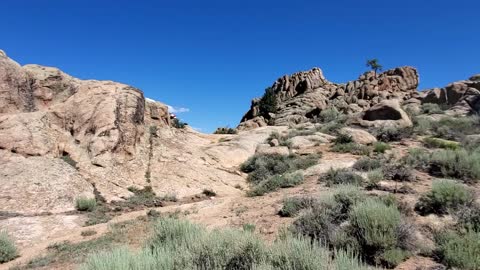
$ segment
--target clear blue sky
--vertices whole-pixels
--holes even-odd
[[[413,0],[395,1],[284,1],[278,0],[258,1],[189,1],[55,0],[2,0],[0,22],[0,48],[21,64],[34,63],[57,67],[74,76],[85,79],[108,79],[130,84],[143,90],[146,96],[176,107],[188,108],[189,112],[178,114],[181,118],[195,127],[210,133],[215,127],[227,125],[234,127],[249,107],[251,98],[258,96],[280,76],[318,66],[330,81],[343,82],[354,79],[366,70],[365,64],[366,58],[378,58],[385,68],[407,65],[419,68],[422,88],[442,86],[452,81],[463,79],[480,72],[480,0],[434,1]]]

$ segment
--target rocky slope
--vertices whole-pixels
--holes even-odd
[[[442,88],[431,89],[419,92],[417,88],[419,83],[419,76],[416,69],[407,66],[389,70],[377,75],[373,71],[367,72],[354,81],[343,84],[329,82],[323,75],[322,71],[318,68],[281,77],[271,86],[278,104],[275,112],[261,112],[260,105],[260,99],[254,99],[250,109],[243,117],[238,128],[242,130],[265,126],[269,124],[278,125],[285,125],[309,122],[317,118],[322,111],[330,107],[334,107],[345,113],[354,114],[363,112],[385,100],[396,100],[401,105],[417,111],[421,103],[436,103],[450,107],[450,113],[469,114],[480,111],[480,80],[478,75],[472,77],[468,80],[456,82]]]
[[[200,134],[189,129],[171,128],[167,105],[146,99],[140,90],[127,85],[110,81],[81,80],[74,78],[55,68],[32,65],[21,66],[0,52],[0,181],[2,188],[0,195],[0,227],[5,228],[15,235],[21,245],[42,239],[70,227],[82,226],[84,219],[73,212],[76,197],[92,197],[96,194],[108,201],[120,201],[133,195],[129,187],[140,189],[150,185],[158,196],[174,195],[178,198],[199,194],[206,188],[229,194],[240,192],[235,186],[245,181],[234,168],[254,153],[256,145],[270,135],[271,129],[262,129],[219,142],[220,137]]]

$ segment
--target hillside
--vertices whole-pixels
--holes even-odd
[[[379,74],[367,72],[354,81],[341,84],[329,82],[319,68],[280,77],[266,92],[264,97],[252,101],[252,105],[232,134],[202,134],[171,119],[166,104],[146,98],[141,90],[116,82],[77,79],[55,68],[36,65],[21,66],[0,50],[0,227],[6,236],[0,235],[0,269],[378,269],[479,269],[480,227],[480,119],[480,74],[439,88],[418,91],[419,73],[414,67],[400,67]],[[7,243],[14,243],[16,252],[5,248]]]

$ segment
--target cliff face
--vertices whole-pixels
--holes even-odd
[[[416,69],[408,66],[389,70],[377,75],[373,71],[364,73],[357,80],[348,82],[344,84],[338,84],[330,82],[323,76],[322,71],[318,68],[281,77],[271,86],[278,104],[277,112],[266,115],[261,113],[259,107],[260,99],[254,99],[250,109],[243,117],[238,128],[242,130],[271,124],[280,126],[308,122],[316,118],[322,110],[332,107],[349,114],[360,113],[379,103],[384,100],[398,100],[401,105],[415,107],[422,103],[431,102],[450,105],[455,112],[470,113],[478,110],[477,92],[480,87],[473,76],[470,80],[458,82],[441,89],[430,89],[423,92],[418,92],[419,77]],[[444,98],[450,95],[450,99]],[[463,96],[472,96],[468,98]]]

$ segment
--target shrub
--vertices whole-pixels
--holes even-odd
[[[271,133],[265,142],[271,145],[272,140],[276,139],[279,143],[280,146],[285,146],[290,147],[290,141],[288,140],[289,138],[288,136],[284,136],[279,133],[278,131],[275,131]]]
[[[376,135],[377,139],[383,142],[399,141],[404,138],[410,137],[412,134],[413,130],[409,128],[404,128],[400,129],[395,127],[386,126],[375,130],[372,133]]]
[[[472,202],[473,198],[472,193],[463,185],[453,180],[440,179],[433,182],[431,191],[421,196],[415,207],[416,211],[423,215],[431,213],[441,214],[445,214],[452,210],[458,209],[463,206]]]
[[[391,146],[389,144],[382,142],[375,142],[373,145],[373,151],[377,153],[385,153],[386,151],[391,149]]]
[[[262,181],[256,185],[249,191],[247,193],[248,196],[261,196],[269,192],[277,191],[280,188],[284,188],[293,187],[298,185],[304,181],[303,173],[299,172],[294,172],[292,173],[287,173],[283,175],[275,175],[267,179]]]
[[[345,124],[335,121],[331,122],[328,122],[321,126],[319,130],[320,132],[332,135],[339,135],[339,130],[344,127],[345,127]]]
[[[480,232],[480,205],[477,203],[472,203],[472,204],[461,207],[456,211],[455,212],[456,217],[457,215],[459,225],[460,225],[465,228],[471,229],[475,231]]]
[[[383,180],[384,176],[383,172],[381,169],[377,169],[375,170],[369,171],[367,175],[368,182],[367,187],[369,188],[373,188],[378,187],[378,183]]]
[[[326,173],[321,176],[320,175],[319,181],[325,181],[327,185],[327,186],[338,185],[340,184],[345,185],[349,184],[354,185],[361,185],[363,181],[363,178],[359,175],[353,172],[348,169],[342,168],[344,169],[336,169],[330,168],[330,170]]]
[[[266,89],[265,88],[265,92],[259,102],[259,110],[260,114],[268,119],[270,118],[269,113],[276,113],[278,104],[277,99],[274,90],[270,87]]]
[[[75,204],[75,208],[79,211],[85,211],[92,212],[96,207],[97,203],[95,199],[96,198],[90,198],[80,197],[76,199]]]
[[[253,224],[246,223],[248,224],[243,224],[242,228],[244,232],[245,231],[250,232],[254,232],[256,228],[257,227]]]
[[[350,153],[356,155],[368,155],[371,151],[370,147],[356,143],[351,142],[353,143],[339,144],[335,144],[331,149],[331,151],[335,152],[346,153]]]
[[[241,165],[241,170],[246,173],[249,173],[247,180],[253,184],[257,184],[275,175],[279,175],[298,170],[303,170],[316,164],[319,158],[317,154],[303,156],[297,155],[281,156],[283,155],[255,155]]]
[[[432,131],[433,126],[435,121],[427,117],[418,116],[418,117],[413,118],[413,122],[414,126],[413,131],[415,134],[423,135],[430,134]]]
[[[373,159],[368,157],[363,157],[356,161],[356,162],[353,166],[354,169],[361,171],[369,171],[377,169],[381,167],[382,166],[382,162],[381,161],[377,159]]]
[[[220,127],[215,130],[214,134],[236,134],[239,132],[236,129],[227,127]]]
[[[425,103],[421,105],[421,110],[423,114],[443,114],[444,112],[440,107],[438,104],[430,103]]]
[[[393,268],[395,267],[407,259],[410,255],[411,254],[407,251],[403,250],[399,248],[394,248],[385,251],[378,260],[384,265],[389,268]]]
[[[109,252],[91,255],[81,269],[88,270],[113,269],[124,270],[137,269],[269,269],[290,270],[303,269],[307,270],[328,269],[367,269],[356,256],[341,253],[335,254],[334,260],[329,251],[317,243],[303,238],[297,238],[287,235],[268,246],[257,236],[253,233],[234,230],[217,230],[209,231],[185,221],[170,219],[159,219],[154,229],[154,233],[146,248],[139,252],[129,251],[125,248],[116,249]],[[334,268],[340,266],[344,268]]]
[[[283,217],[292,217],[297,215],[301,210],[309,208],[316,204],[317,202],[316,200],[310,197],[290,197],[292,198],[287,198],[283,200],[283,206],[281,210],[279,211],[279,215]]]
[[[204,189],[202,192],[202,194],[206,195],[208,197],[213,197],[217,195],[216,192],[211,189]]]
[[[462,234],[455,232],[450,232],[438,234],[436,238],[436,242],[438,247],[436,251],[442,262],[450,268],[470,270],[475,270],[480,269],[480,232],[475,232],[470,230]]]
[[[339,242],[340,235],[337,235],[337,230],[340,224],[347,219],[351,208],[356,204],[366,199],[365,194],[361,192],[359,188],[351,185],[345,185],[336,187],[331,196],[325,197],[313,204],[310,209],[298,218],[292,225],[290,231],[297,235],[307,236],[324,243],[328,243],[332,240],[330,237],[335,236],[337,242]]]
[[[408,155],[407,155],[402,159],[402,163],[410,167],[414,167],[418,169],[422,169],[423,170],[428,168],[429,164],[430,157],[430,153],[423,149],[419,148],[412,148],[408,150]]]
[[[384,175],[386,179],[388,179],[401,182],[411,182],[416,180],[416,178],[413,169],[409,166],[404,165],[406,164],[394,163],[389,163],[391,164],[386,164],[383,169]]]
[[[338,226],[335,222],[334,216],[331,214],[331,210],[319,207],[314,207],[309,210],[299,217],[292,225],[291,230],[294,234],[308,237],[322,243],[330,243],[330,238],[335,232]]]
[[[457,118],[453,117],[444,117],[435,123],[433,129],[433,134],[437,137],[444,138],[444,139],[460,141],[467,135],[478,134],[480,133],[480,121],[478,116],[473,116],[471,117],[461,117]]]
[[[0,231],[0,263],[4,263],[12,260],[18,257],[18,252],[13,240],[10,238],[6,231]]]
[[[174,128],[181,129],[185,128],[188,124],[176,118],[172,120],[172,125]]]
[[[345,115],[337,110],[335,107],[331,107],[321,111],[319,116],[319,120],[324,123],[332,122],[335,121],[344,122],[345,118]]]
[[[425,138],[423,140],[424,145],[431,148],[441,148],[454,150],[458,149],[460,144],[458,142],[446,140],[444,139],[429,137]]]
[[[345,144],[352,143],[353,141],[352,135],[351,137],[350,135],[343,133],[341,133],[335,138],[334,143],[337,144]]]
[[[446,177],[450,177],[475,182],[480,179],[480,150],[470,152],[463,149],[458,149],[456,150],[441,150],[433,152],[428,160],[430,173],[437,176]]]
[[[350,213],[350,219],[354,233],[358,238],[361,244],[367,249],[376,252],[380,250],[388,250],[395,247],[398,242],[398,238],[397,231],[401,224],[401,214],[395,207],[386,205],[379,201],[374,199],[369,199],[354,206]]]

